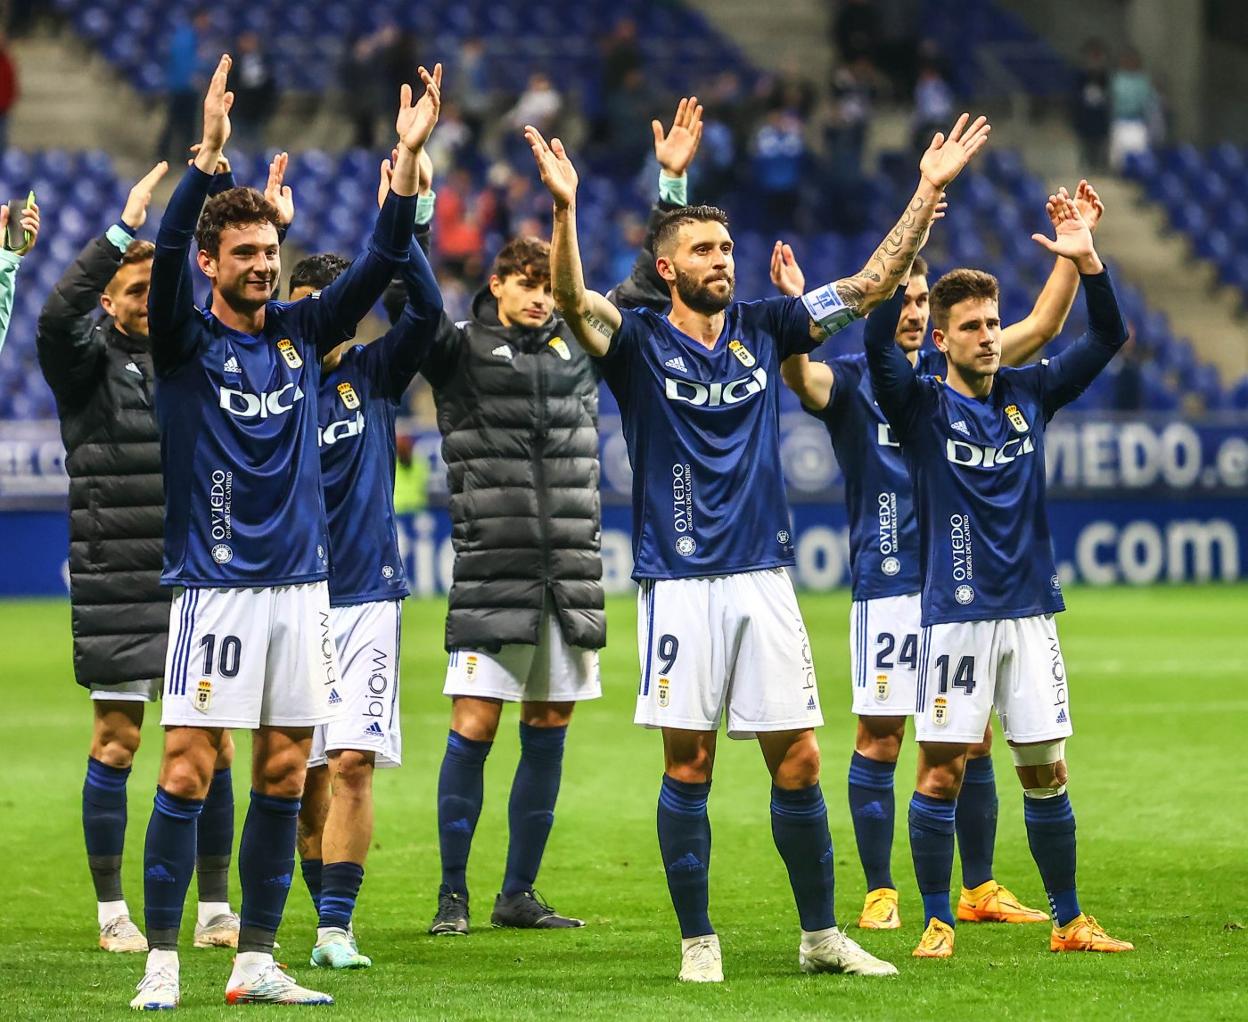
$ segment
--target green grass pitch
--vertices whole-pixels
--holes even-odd
[[[783,1018],[1240,1019],[1248,1017],[1248,806],[1244,782],[1248,728],[1248,587],[1073,590],[1062,626],[1076,730],[1069,752],[1072,797],[1079,823],[1080,891],[1084,907],[1139,950],[1126,956],[1051,955],[1045,926],[960,926],[956,958],[938,963],[910,958],[921,924],[904,823],[915,750],[908,744],[897,777],[900,814],[893,865],[902,894],[902,930],[851,935],[900,967],[896,980],[801,975],[796,968],[796,911],[768,827],[768,780],[756,745],[723,741],[710,807],[714,833],[711,911],[724,943],[726,983],[694,990],[677,984],[678,938],[657,853],[654,816],[661,762],[659,737],[630,723],[637,675],[632,600],[609,603],[611,645],[602,658],[606,698],[578,709],[570,734],[561,800],[539,887],[559,908],[588,919],[585,930],[541,933],[491,931],[487,920],[505,857],[507,792],[519,750],[513,711],[487,764],[486,803],[469,868],[476,928],[468,939],[427,938],[438,877],[434,792],[447,727],[441,601],[408,603],[403,650],[404,768],[378,774],[376,839],[356,923],[363,947],[376,963],[368,972],[329,975],[306,965],[315,920],[300,878],[292,889],[278,953],[302,980],[336,995],[341,1018]],[[0,1019],[121,1019],[142,969],[142,956],[109,956],[95,949],[94,908],[81,840],[80,793],[91,718],[85,694],[71,682],[67,604],[34,602],[0,604],[4,641],[0,874]],[[844,795],[852,729],[847,684],[848,595],[803,595],[828,722],[820,733],[837,866],[837,907],[842,924],[854,923],[864,891]],[[1001,803],[996,875],[1033,905],[1045,900],[1026,846],[1019,790],[1003,746],[996,760]],[[141,852],[161,743],[153,713],[132,778],[125,886],[131,907],[141,919]],[[218,1018],[242,1011],[221,1004],[229,953],[189,949],[193,908],[184,931],[182,1019]],[[247,770],[235,770],[240,824],[246,804]]]

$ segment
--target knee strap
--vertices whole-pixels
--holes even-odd
[[[1011,752],[1015,765],[1019,767],[1028,766],[1042,766],[1058,762],[1064,759],[1065,738],[1052,741],[1020,746],[1010,745]]]

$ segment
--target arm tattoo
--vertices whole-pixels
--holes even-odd
[[[847,308],[856,311],[860,310],[864,301],[865,295],[864,288],[853,282],[858,278],[846,278],[835,282],[834,288],[838,296]]]
[[[910,203],[895,226],[881,243],[865,267],[856,277],[885,285],[878,290],[890,293],[907,273],[929,230],[935,207],[929,212],[924,212],[924,201],[916,196]],[[880,273],[870,270],[871,266],[878,266]]]
[[[583,317],[583,321],[588,328],[608,339],[612,337],[614,333],[612,327],[603,320],[590,313],[588,313]]]

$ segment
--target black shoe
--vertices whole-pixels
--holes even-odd
[[[583,920],[560,915],[549,905],[543,902],[534,890],[531,890],[508,896],[500,893],[497,897],[491,918],[492,925],[496,927],[535,928],[577,928],[585,925]]]
[[[443,890],[439,892],[437,912],[428,932],[433,935],[467,935],[469,931],[469,910],[467,898],[457,893]]]

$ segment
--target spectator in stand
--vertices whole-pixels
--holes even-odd
[[[753,175],[752,186],[762,197],[762,208],[766,229],[781,232],[795,229],[800,199],[800,189],[806,152],[802,123],[798,117],[784,109],[770,111],[756,132],[753,145]]]
[[[157,146],[157,159],[181,160],[198,135],[199,109],[205,80],[203,55],[206,39],[212,28],[211,16],[208,9],[196,9],[189,20],[180,19],[175,22],[166,65],[166,118]]]
[[[530,75],[526,89],[519,97],[516,103],[505,115],[506,125],[515,131],[522,131],[526,125],[532,125],[545,134],[553,130],[563,105],[562,97],[546,74],[539,71]]]
[[[0,28],[0,156],[7,150],[8,138],[8,117],[20,94],[17,67],[10,51],[7,34]]]
[[[463,114],[464,121],[473,132],[474,140],[479,140],[485,123],[492,111],[493,103],[493,94],[490,84],[488,59],[483,41],[475,36],[463,41],[453,73],[453,87],[447,90],[447,95],[454,96]]]
[[[867,129],[871,116],[877,76],[875,67],[867,57],[861,56],[849,64],[843,64],[838,67],[832,78],[832,107],[830,119],[825,129],[825,137],[831,178],[838,186],[851,186],[860,180]]]
[[[914,106],[912,143],[917,152],[924,152],[935,133],[944,129],[954,115],[955,98],[951,87],[943,75],[939,62],[933,56],[927,56],[921,64],[914,96]]]
[[[842,59],[846,63],[851,63],[862,56],[874,61],[878,54],[880,26],[878,13],[872,0],[843,0],[833,23],[833,36]]]
[[[1129,155],[1148,151],[1154,142],[1152,126],[1159,115],[1159,102],[1149,74],[1143,67],[1140,55],[1134,48],[1128,47],[1122,52],[1118,67],[1111,76],[1110,85],[1112,123],[1110,128],[1109,155],[1111,166],[1117,171],[1121,171]]]
[[[616,23],[611,33],[603,43],[602,54],[602,83],[604,100],[609,98],[612,92],[625,85],[632,73],[643,71],[642,53],[638,44],[636,23],[630,18],[624,18]]]
[[[440,266],[454,273],[462,273],[468,260],[478,255],[483,245],[483,236],[476,219],[472,201],[473,192],[471,178],[464,170],[458,169],[450,172],[437,193],[434,236],[437,240],[438,260]]]
[[[816,100],[815,90],[811,83],[804,78],[796,61],[789,59],[785,63],[781,71],[772,81],[767,103],[768,109],[783,109],[803,120],[808,119],[813,112]]]
[[[609,149],[612,164],[624,176],[638,169],[650,153],[650,141],[636,131],[636,125],[647,123],[656,111],[657,101],[641,68],[637,66],[628,72],[621,83],[605,97],[606,128],[605,140]]]
[[[386,67],[388,48],[394,43],[397,33],[395,26],[388,24],[375,31],[358,35],[347,46],[340,70],[340,84],[346,116],[352,125],[352,145],[359,148],[373,148],[377,138],[376,130],[379,111],[383,105],[390,103],[393,93],[385,91],[388,85],[386,75],[378,73],[379,67]]]
[[[1082,50],[1082,65],[1078,75],[1072,120],[1074,130],[1079,140],[1081,165],[1092,171],[1103,171],[1107,165],[1108,144],[1110,129],[1110,82],[1106,49],[1101,40],[1093,38],[1085,43]]]
[[[234,104],[230,112],[236,148],[248,152],[254,152],[264,148],[264,131],[278,104],[278,86],[268,59],[262,50],[260,36],[255,31],[247,31],[238,38],[235,55],[236,79]]]
[[[444,100],[439,119],[438,130],[430,139],[427,150],[435,166],[459,166],[471,160],[475,133],[466,121],[460,104],[449,100]]]

